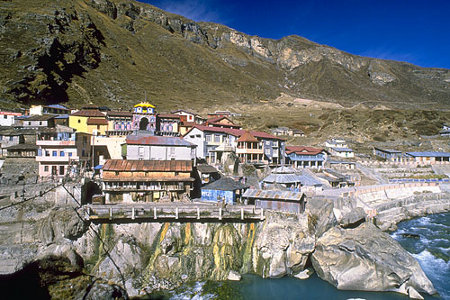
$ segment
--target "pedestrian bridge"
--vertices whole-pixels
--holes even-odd
[[[90,204],[84,206],[84,216],[85,220],[95,223],[135,223],[158,222],[260,222],[265,220],[265,210],[262,208],[258,208],[253,205],[236,205],[223,207],[211,204],[197,203],[136,203],[122,204],[106,204],[102,205]]]

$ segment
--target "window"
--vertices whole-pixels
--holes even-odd
[[[40,120],[39,125],[42,125],[42,121],[41,122]]]
[[[48,172],[49,170],[49,166],[44,166],[44,172]]]
[[[214,135],[214,142],[219,143],[220,142],[221,136],[219,135]]]
[[[199,134],[196,135],[197,138],[201,138],[201,135]]]
[[[62,157],[66,156],[65,155],[64,151],[60,151],[60,156]]]
[[[49,151],[45,151],[45,156],[50,156],[50,152]]]
[[[64,166],[60,166],[59,169],[59,171],[60,175],[64,175],[65,171],[65,170]]]
[[[57,156],[57,151],[55,150],[56,151],[52,151],[52,156],[55,156],[53,157]]]
[[[31,125],[31,122],[29,120],[28,125]]]
[[[9,141],[13,141],[14,137],[12,136],[10,136],[9,139]]]
[[[7,119],[7,115],[4,115],[4,119]]]
[[[191,135],[188,137],[192,138],[195,138],[195,135]]]
[[[68,152],[68,156],[71,157],[72,157],[72,152]]]
[[[205,135],[205,138],[206,142],[210,142],[211,140],[211,136],[212,135],[209,134]]]
[[[78,123],[81,123],[81,121],[82,120],[78,119]]]
[[[144,147],[139,147],[138,150],[138,155],[139,157],[143,157],[144,155]]]

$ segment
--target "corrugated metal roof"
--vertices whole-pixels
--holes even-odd
[[[285,191],[269,190],[249,189],[244,192],[244,193],[242,197],[246,198],[267,199],[280,200],[297,201],[301,201],[303,197],[303,193],[299,192]]]
[[[424,152],[406,152],[406,156],[407,155],[414,157],[450,157],[450,152],[438,152],[430,151],[426,151]]]
[[[272,172],[274,174],[295,174],[296,172],[296,171],[293,167],[287,166],[283,166],[273,169]]]
[[[392,153],[400,153],[402,152],[398,150],[388,149],[384,149],[376,147],[373,147],[376,149],[383,152]]]
[[[87,121],[87,124],[90,125],[108,125],[108,121],[107,120],[103,118],[99,119],[97,118],[93,118],[89,117]]]
[[[192,161],[188,160],[128,160],[112,159],[106,161],[103,167],[103,171],[127,171],[131,172],[138,171],[146,171],[159,172],[157,171],[166,172],[188,172],[192,171]]]
[[[53,108],[57,109],[70,110],[70,109],[62,105],[58,104],[50,104],[52,105],[47,105],[47,107]]]
[[[231,191],[248,188],[248,186],[243,184],[228,177],[222,177],[222,178],[204,186],[202,189],[207,190],[220,190]]]
[[[105,114],[104,114],[98,110],[91,109],[87,110],[81,110],[76,112],[70,115],[75,116],[92,117],[105,117]]]
[[[217,173],[218,171],[217,169],[212,166],[205,164],[200,164],[198,165],[197,166],[197,170],[202,173],[208,174],[209,173]]]
[[[25,120],[27,121],[47,121],[55,118],[55,115],[51,115],[45,114],[47,115],[36,115],[30,116],[30,117]]]
[[[196,147],[196,145],[187,141],[182,138],[178,137],[155,136],[145,135],[129,135],[126,139],[126,143],[132,145],[159,145],[163,146]]]
[[[301,178],[298,175],[294,174],[271,174],[269,175],[263,179],[263,182],[270,183],[278,183],[282,184],[291,183],[296,183],[301,182]]]

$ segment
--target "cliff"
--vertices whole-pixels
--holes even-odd
[[[333,200],[315,199],[309,203],[305,214],[295,215],[272,212],[267,214],[264,223],[167,223],[117,224],[94,225],[86,223],[81,217],[84,211],[62,205],[37,212],[35,203],[11,208],[7,216],[20,222],[3,220],[2,241],[0,246],[1,274],[8,274],[10,280],[21,278],[22,270],[34,270],[35,280],[51,297],[103,297],[144,295],[160,289],[170,289],[187,282],[198,280],[239,280],[240,274],[251,273],[267,278],[290,276],[304,277],[306,268],[314,267],[320,277],[339,288],[375,291],[395,291],[418,297],[417,291],[433,294],[434,288],[417,263],[399,244],[375,226],[364,222],[365,215],[363,211],[356,209],[343,210],[343,216],[339,221],[335,217]],[[23,210],[27,211],[27,216],[23,218]],[[68,290],[69,285],[77,288]]]

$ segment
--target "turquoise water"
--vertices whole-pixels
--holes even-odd
[[[168,294],[156,296],[160,298],[183,299],[247,299],[251,300],[280,299],[284,300],[297,299],[338,299],[396,300],[394,299],[405,300],[409,297],[396,293],[385,292],[383,293],[375,292],[341,291],[319,278],[315,274],[305,281],[289,277],[277,279],[263,279],[258,276],[250,275],[245,275],[240,282],[198,282],[184,286]],[[432,297],[424,295],[426,299],[450,299],[450,268],[449,263],[450,249],[450,213],[433,215],[404,222],[398,224],[398,230],[390,235],[395,239],[418,260],[424,271],[431,281],[440,295]],[[402,234],[410,234],[408,238]]]

